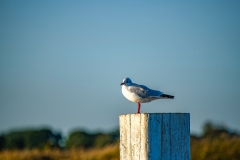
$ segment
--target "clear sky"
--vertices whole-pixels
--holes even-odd
[[[233,129],[240,130],[240,18],[240,1],[236,0],[226,1],[160,1],[63,1],[56,0],[48,1],[0,0],[0,132],[4,132],[14,128],[19,128],[49,126],[66,134],[74,128],[84,128],[91,131],[98,130],[110,130],[119,126],[119,115],[137,112],[137,104],[129,101],[122,96],[120,84],[125,77],[130,77],[134,83],[143,84],[150,88],[159,90],[175,96],[175,100],[159,100],[148,103],[142,104],[141,111],[151,113],[172,112],[189,112],[191,116],[191,132],[199,133],[204,122],[209,120],[226,125]]]

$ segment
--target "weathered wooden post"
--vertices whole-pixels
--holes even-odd
[[[142,114],[132,114],[120,115],[120,159],[123,160],[190,160],[190,113],[144,113]]]

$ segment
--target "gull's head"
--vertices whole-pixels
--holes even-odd
[[[127,85],[127,86],[131,84],[132,82],[130,78],[125,78],[124,80],[123,78],[123,82],[119,85]]]

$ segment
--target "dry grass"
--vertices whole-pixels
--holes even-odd
[[[207,159],[216,160],[239,160],[240,154],[240,138],[238,137],[234,137],[230,138],[226,135],[222,135],[216,138],[205,138],[197,140],[192,140],[191,143],[191,159],[194,160],[209,160]]]
[[[0,160],[119,160],[119,149],[118,144],[114,145],[113,145],[102,148],[97,148],[86,150],[87,149],[82,149],[60,150],[55,149],[53,150],[48,149],[43,151],[37,150],[16,150],[12,151],[7,150],[3,151],[0,152]]]

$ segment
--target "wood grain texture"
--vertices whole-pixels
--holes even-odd
[[[123,160],[190,160],[190,113],[144,113],[142,114],[128,114],[120,116],[120,159]]]

